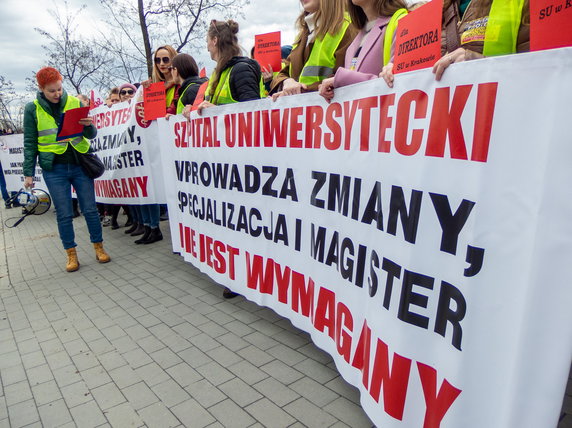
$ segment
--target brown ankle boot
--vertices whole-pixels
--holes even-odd
[[[66,250],[68,259],[67,261],[66,270],[68,272],[73,272],[78,270],[79,268],[79,263],[77,255],[76,248],[74,247],[75,248],[70,248]]]
[[[106,263],[110,261],[111,260],[109,255],[107,254],[103,248],[103,242],[93,243],[96,255],[96,260],[100,263]]]

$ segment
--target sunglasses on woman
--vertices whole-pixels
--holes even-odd
[[[168,57],[156,57],[155,56],[154,61],[156,64],[160,64],[161,62],[161,61],[165,64],[166,64],[170,63],[171,59]]]
[[[126,90],[122,90],[120,91],[120,95],[128,95],[126,94],[133,95],[134,93],[134,91],[132,89],[128,89]]]

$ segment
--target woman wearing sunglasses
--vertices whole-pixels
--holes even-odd
[[[137,88],[133,85],[129,83],[125,83],[120,86],[119,91],[120,101],[123,102],[131,100],[134,96],[137,90]]]
[[[151,79],[153,83],[160,82],[165,82],[167,114],[176,114],[176,105],[178,96],[177,92],[178,86],[175,82],[171,70],[172,60],[177,55],[177,51],[170,45],[160,46],[155,52],[154,57],[154,65]]]

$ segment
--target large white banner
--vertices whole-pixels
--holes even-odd
[[[158,121],[174,250],[219,282],[286,317],[310,334],[316,344],[332,355],[342,376],[360,389],[363,408],[379,427],[543,427],[556,426],[572,357],[572,291],[568,269],[572,256],[572,202],[569,189],[572,182],[572,123],[569,118],[572,95],[572,48],[453,64],[439,83],[428,69],[397,76],[394,90],[378,80],[339,89],[330,105],[315,93],[213,108],[190,120]]]
[[[98,131],[97,136],[91,142],[91,146],[103,162],[106,168],[105,173],[94,182],[97,202],[116,204],[150,204],[166,202],[163,190],[164,186],[159,154],[160,144],[156,121],[149,122],[143,119],[143,113],[142,102],[133,101],[132,105],[126,102],[113,105],[110,109],[104,105],[92,110],[90,114]]]
[[[0,136],[0,162],[2,165],[2,169],[6,182],[8,192],[16,192],[23,188],[23,183],[24,179],[23,172],[23,134],[15,134],[13,135],[6,135]],[[39,164],[37,164],[34,179],[34,186],[47,191],[47,187],[44,182]]]

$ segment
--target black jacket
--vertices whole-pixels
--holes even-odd
[[[221,75],[226,68],[232,67],[230,75],[230,85],[232,98],[238,102],[239,102],[261,99],[260,92],[261,69],[259,65],[256,61],[246,57],[235,56],[225,65],[221,71]]]
[[[208,80],[207,78],[202,78],[197,76],[193,76],[186,79],[180,87],[178,91],[179,95],[179,99],[183,105],[192,105],[196,98],[200,85]],[[185,93],[181,99],[181,94]],[[187,87],[189,88],[184,92]]]

